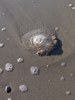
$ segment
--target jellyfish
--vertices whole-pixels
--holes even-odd
[[[22,43],[25,49],[26,49],[36,52],[34,53],[40,56],[48,55],[50,51],[51,52],[52,51],[54,47],[57,43],[57,36],[55,32],[53,32],[46,28],[39,28],[41,29],[37,29],[29,32],[25,34],[22,38]]]

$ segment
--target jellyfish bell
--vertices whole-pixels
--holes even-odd
[[[46,55],[51,51],[52,51],[52,50],[56,44],[57,42],[57,38],[56,33],[53,33],[49,31],[46,30],[48,29],[42,29],[44,28],[40,29],[39,29],[29,32],[23,36],[22,40],[23,46],[27,49],[32,50],[30,51],[35,51],[36,54],[41,56]]]
[[[30,44],[35,47],[40,46],[45,42],[46,38],[47,37],[42,34],[38,34],[33,36],[30,38]]]

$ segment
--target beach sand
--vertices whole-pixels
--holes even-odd
[[[74,100],[75,98],[75,78],[70,75],[71,73],[75,73],[75,11],[71,9],[72,8],[67,5],[71,2],[74,6],[75,5],[75,1],[73,0],[33,0],[35,1],[29,0],[0,0],[0,38],[0,43],[4,43],[4,47],[0,49],[0,66],[3,70],[3,72],[0,76],[0,100],[7,100],[8,97],[10,97],[14,100]],[[55,29],[55,27],[59,27],[59,31],[57,33],[59,40],[60,47],[51,54],[51,56],[46,56],[40,57],[31,52],[26,50],[22,45],[22,39],[25,34],[35,29],[42,27],[43,26],[45,26],[50,29],[50,28]],[[39,75],[31,75],[30,70],[31,65],[32,66],[37,66],[40,70],[40,71]],[[15,69],[11,72],[6,72],[5,69],[5,64],[8,63],[12,63]],[[18,87],[22,84],[26,84],[28,88],[28,92],[24,93],[23,92],[22,94]],[[7,94],[5,91],[5,86],[7,85],[11,85],[12,89],[11,93]],[[17,63],[17,58],[20,58],[18,57],[23,57],[25,62],[21,63]],[[67,66],[63,67],[61,66],[61,62],[65,62]],[[66,95],[66,91],[71,91],[71,95]],[[65,80],[60,80],[61,76],[65,77]],[[1,30],[4,27],[8,28],[4,31],[1,31]],[[47,68],[46,65],[50,65]]]

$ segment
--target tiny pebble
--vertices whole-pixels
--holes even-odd
[[[27,86],[25,85],[20,85],[19,88],[20,91],[23,92],[27,92],[28,90]]]
[[[0,43],[0,48],[3,48],[4,47],[4,43]]]
[[[73,7],[73,4],[70,4],[67,6],[72,7]]]
[[[12,98],[8,98],[8,100],[12,100]]]
[[[14,68],[12,64],[10,63],[6,63],[5,66],[5,70],[9,72],[13,71]]]
[[[6,31],[6,27],[5,27],[0,30],[2,31]]]
[[[75,7],[72,7],[73,10],[75,10]]]
[[[36,75],[37,75],[39,71],[38,67],[32,66],[30,69],[31,74]]]
[[[1,67],[0,70],[0,74],[4,72],[3,71]]]
[[[18,58],[17,61],[19,63],[21,63],[25,60],[22,58]]]
[[[71,95],[71,92],[70,91],[66,91],[66,95]]]
[[[66,66],[66,64],[67,63],[63,62],[61,64],[62,67]]]
[[[60,29],[57,27],[55,27],[55,31],[58,31]]]
[[[59,79],[61,80],[65,80],[65,78],[63,76]]]

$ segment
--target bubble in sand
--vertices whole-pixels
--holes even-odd
[[[2,31],[6,31],[7,28],[5,27],[0,30]]]
[[[20,85],[19,88],[20,91],[23,92],[27,92],[28,90],[27,86],[25,85]]]
[[[12,90],[10,86],[9,85],[5,87],[5,92],[7,93],[11,93],[11,89]]]
[[[46,55],[53,50],[54,46],[56,45],[57,41],[54,41],[58,39],[57,38],[56,33],[50,31],[50,30],[42,28],[43,29],[39,29],[29,32],[23,36],[22,40],[23,46],[31,51],[35,52],[37,55],[41,56]]]
[[[25,60],[22,58],[18,58],[17,61],[19,63],[21,63]]]
[[[4,43],[0,43],[0,48],[3,48],[4,47]]]
[[[5,66],[5,70],[9,72],[13,71],[14,68],[12,64],[10,63],[6,63]]]
[[[35,66],[32,66],[30,69],[31,74],[36,75],[39,73],[39,68]]]

